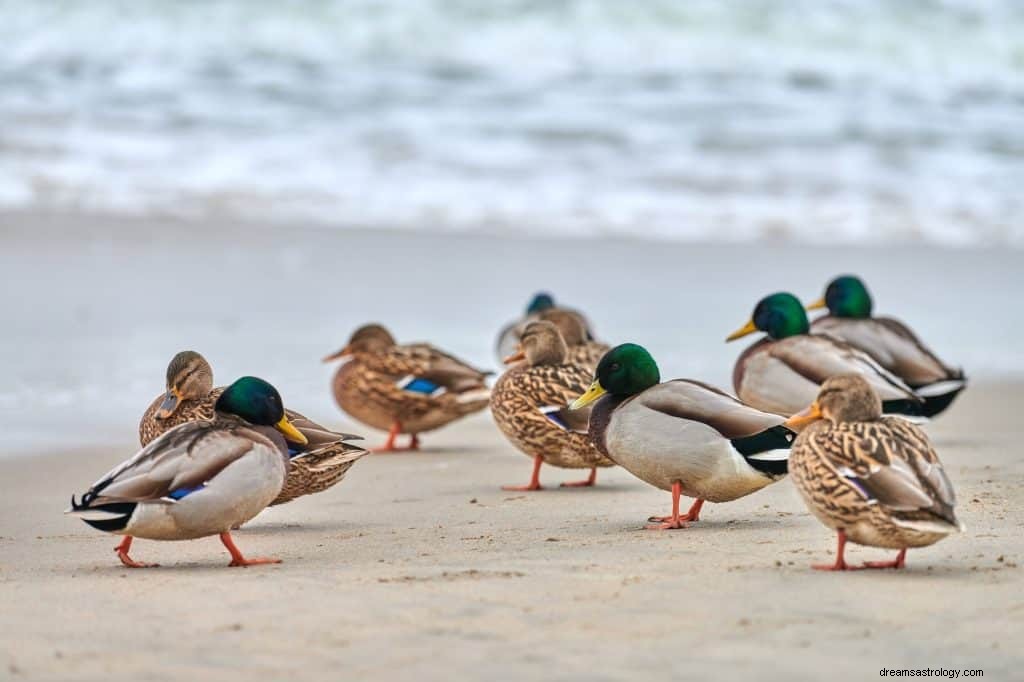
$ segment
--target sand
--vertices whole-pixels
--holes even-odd
[[[545,242],[316,231],[197,227],[163,222],[134,234],[129,223],[62,217],[4,216],[1,260],[11,295],[4,358],[4,429],[12,435],[0,460],[0,679],[280,679],[300,671],[303,679],[457,680],[779,679],[875,680],[881,668],[980,668],[988,679],[1019,679],[1024,661],[1021,518],[1024,490],[1020,412],[1024,381],[991,370],[1021,351],[990,341],[1020,328],[1020,307],[1005,306],[986,330],[978,326],[989,312],[962,304],[988,291],[987,305],[999,307],[1021,288],[1013,254],[896,249],[879,252],[773,247],[757,250],[710,246]],[[565,287],[611,341],[633,334],[652,339],[666,376],[692,375],[725,384],[737,348],[721,346],[721,337],[744,320],[754,297],[774,277],[807,289],[839,266],[877,272],[881,288],[899,289],[884,265],[898,262],[926,288],[954,280],[955,316],[915,303],[925,296],[918,289],[901,293],[943,354],[961,360],[979,376],[950,412],[928,426],[957,488],[967,533],[910,554],[906,572],[816,573],[807,565],[831,559],[834,540],[804,509],[788,480],[729,505],[706,505],[703,521],[683,531],[642,531],[647,515],[668,513],[670,498],[619,470],[601,471],[596,489],[557,489],[557,482],[579,478],[581,473],[544,469],[542,493],[503,493],[499,485],[527,481],[530,461],[508,445],[483,413],[426,438],[423,454],[372,455],[357,464],[340,487],[266,512],[235,535],[245,553],[282,557],[281,565],[232,570],[216,538],[183,543],[136,542],[135,558],[162,563],[160,569],[126,570],[111,551],[117,541],[59,513],[103,471],[134,452],[137,416],[160,387],[165,359],[183,346],[206,350],[222,380],[246,371],[273,377],[288,404],[332,425],[381,438],[337,414],[326,391],[330,373],[316,358],[341,345],[348,328],[375,313],[396,320],[403,337],[430,337],[488,364],[493,332],[530,283],[498,277],[526,261],[536,268],[531,277]],[[624,282],[616,291],[631,303],[621,305],[604,282],[589,301],[579,278],[640,255],[680,267]],[[682,307],[709,296],[710,305],[665,318],[644,291],[660,291]],[[253,266],[264,275],[238,290],[215,286]],[[730,286],[709,289],[701,278],[717,262]],[[458,262],[443,274],[422,259],[439,251]],[[497,263],[494,288],[465,284]],[[887,558],[883,550],[852,548],[853,561]],[[186,294],[185,304],[161,305],[164,287]],[[330,282],[337,286],[329,296],[294,296]]]

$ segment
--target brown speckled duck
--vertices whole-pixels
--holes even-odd
[[[614,466],[613,462],[599,452],[587,436],[587,420],[589,412],[570,412],[567,404],[586,388],[591,370],[568,359],[568,349],[557,327],[552,322],[536,321],[527,325],[520,338],[520,350],[505,360],[513,365],[496,381],[491,397],[491,412],[499,428],[512,444],[534,460],[530,482],[524,486],[504,486],[505,490],[533,491],[543,489],[538,478],[542,463],[563,468],[590,468],[590,474],[586,480],[561,484],[567,487],[582,487],[595,485],[597,467]]]
[[[333,380],[334,397],[340,408],[354,418],[372,427],[389,431],[389,436],[384,446],[376,451],[417,450],[419,446],[418,434],[439,428],[457,419],[483,409],[489,404],[490,391],[485,380],[487,374],[452,356],[426,343],[398,344],[388,330],[378,324],[368,324],[356,330],[344,348],[324,358],[324,362],[344,359]],[[396,447],[397,435],[405,433],[411,436],[407,448]]]
[[[827,286],[824,297],[808,306],[808,310],[827,308],[830,313],[814,320],[811,325],[811,332],[837,338],[865,352],[886,369],[898,376],[923,399],[922,414],[927,417],[935,416],[945,410],[966,386],[966,380],[962,371],[945,364],[927,347],[909,327],[895,318],[872,316],[873,300],[863,281],[856,276],[846,275],[833,279]]]
[[[847,540],[858,544],[900,550],[895,560],[887,562],[867,562],[865,568],[904,568],[907,549],[930,545],[963,528],[954,513],[955,492],[928,438],[920,428],[902,418],[883,416],[881,399],[862,376],[853,374],[833,377],[824,382],[816,400],[806,410],[787,421],[789,428],[802,429],[791,450],[790,469],[794,483],[811,512],[824,524],[838,533],[838,546],[835,564],[813,566],[820,570],[850,570],[843,553]]]
[[[224,388],[213,388],[213,369],[202,355],[194,351],[183,351],[174,356],[167,369],[165,394],[156,398],[143,415],[139,425],[140,442],[144,447],[157,437],[174,427],[188,422],[214,419],[215,405]],[[302,496],[324,491],[340,482],[354,463],[369,451],[346,441],[361,440],[359,436],[331,431],[296,412],[287,409],[288,420],[307,438],[308,443],[294,450],[306,453],[292,463],[284,487],[270,505],[278,505]]]

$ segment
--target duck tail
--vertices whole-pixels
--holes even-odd
[[[115,533],[124,530],[137,506],[136,502],[109,502],[96,504],[96,493],[90,489],[79,501],[72,495],[70,508],[64,510],[66,514],[77,516],[88,525],[101,531]]]
[[[770,477],[775,478],[785,476],[788,472],[788,461],[790,448],[796,436],[795,432],[782,425],[777,425],[758,433],[745,437],[731,439],[731,443],[736,450],[752,468]]]

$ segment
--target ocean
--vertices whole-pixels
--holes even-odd
[[[763,0],[758,2],[575,0],[406,0],[63,2],[0,2],[0,210],[78,211],[112,215],[285,220],[344,226],[571,237],[625,236],[652,239],[880,244],[899,242],[1021,247],[1024,238],[1024,4],[1012,0],[929,2]]]

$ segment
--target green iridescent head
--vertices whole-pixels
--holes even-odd
[[[808,306],[807,310],[812,310],[827,307],[831,315],[844,318],[854,318],[865,319],[871,316],[873,303],[870,293],[861,279],[852,275],[844,275],[833,279],[827,286],[824,297]]]
[[[552,295],[546,292],[538,292],[531,300],[527,307],[526,312],[528,314],[535,314],[555,307],[555,303]]]
[[[797,335],[809,333],[809,323],[803,306],[795,296],[787,292],[781,292],[767,296],[759,301],[754,310],[751,320],[743,327],[728,336],[726,340],[728,342],[758,331],[763,331],[770,337],[777,340]]]
[[[215,407],[216,411],[237,416],[254,425],[275,427],[289,440],[304,445],[308,440],[291,423],[286,416],[282,399],[276,388],[269,383],[257,377],[246,376],[237,380],[227,387],[217,400]]]
[[[626,343],[612,348],[602,357],[595,371],[595,379],[590,388],[571,405],[572,409],[577,409],[593,402],[606,393],[620,397],[626,397],[637,394],[660,383],[660,374],[657,364],[646,349],[636,344]]]

